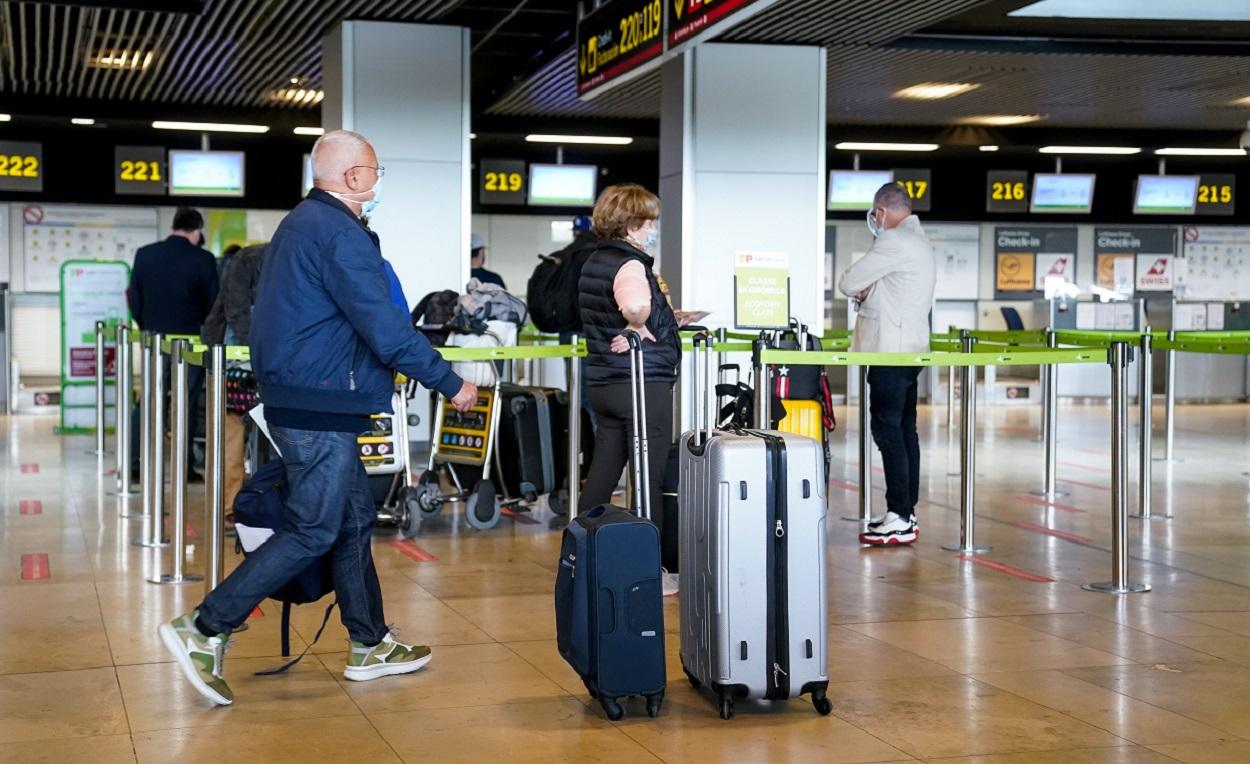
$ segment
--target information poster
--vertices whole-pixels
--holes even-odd
[[[1175,264],[1176,278],[1175,292],[1179,300],[1224,300],[1237,301],[1250,299],[1250,227],[1205,226],[1186,226],[1184,230],[1183,258]]]
[[[978,298],[979,284],[980,226],[959,224],[925,224],[924,229],[933,248],[937,267],[937,274],[934,299],[943,300],[974,300]]]
[[[1031,299],[1040,291],[1043,278],[1057,268],[1070,278],[1075,272],[1075,266],[1078,234],[1076,226],[1004,226],[995,228],[995,299]]]
[[[1130,297],[1134,290],[1162,292],[1171,291],[1173,287],[1172,260],[1176,253],[1177,233],[1176,228],[1160,226],[1151,227],[1135,226],[1136,227],[1096,228],[1094,246],[1096,269],[1096,283],[1103,288],[1113,290]]]
[[[110,260],[131,263],[136,249],[159,240],[157,209],[150,207],[105,207],[27,204],[22,208],[24,285],[26,291],[55,293],[60,289],[61,268],[64,263],[73,260]]]
[[[735,290],[735,327],[742,329],[762,329],[783,328],[788,326],[790,313],[790,271],[789,254],[784,252],[737,251],[735,255],[734,286]]]
[[[80,432],[94,429],[95,376],[98,363],[105,363],[106,387],[111,387],[114,370],[116,325],[129,320],[126,294],[131,268],[124,262],[70,260],[62,264],[60,275],[62,346],[61,375],[61,428],[63,432]],[[104,359],[97,358],[95,344],[95,322],[104,322],[106,326]],[[106,422],[111,422],[114,395],[110,389],[105,390]]]

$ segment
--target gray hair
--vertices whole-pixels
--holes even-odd
[[[344,166],[343,156],[353,155],[371,145],[363,135],[356,132],[347,130],[332,130],[321,135],[314,144],[311,153],[313,176],[314,180],[324,180],[339,179],[351,166]]]
[[[912,202],[910,196],[904,188],[896,183],[892,182],[884,185],[876,192],[873,202],[874,208],[883,207],[888,209],[912,211]]]

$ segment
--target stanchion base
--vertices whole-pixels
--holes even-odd
[[[967,554],[982,554],[991,551],[993,547],[987,546],[974,546],[970,548],[966,548],[958,544],[944,545],[940,548],[947,551],[956,552]]]
[[[1146,584],[1136,583],[1130,583],[1123,586],[1117,586],[1111,582],[1094,582],[1082,586],[1081,588],[1086,591],[1113,594],[1126,594],[1147,592],[1151,590],[1151,586]]]
[[[125,490],[118,490],[114,491],[110,491],[107,495],[123,498],[129,498],[139,496],[141,492]]]
[[[1049,499],[1066,497],[1070,495],[1068,492],[1058,491],[1051,492],[1041,491],[1031,491],[1028,495]]]
[[[164,548],[170,545],[169,541],[158,542],[154,542],[140,538],[132,541],[132,545],[147,548]]]
[[[1173,519],[1174,515],[1163,513],[1151,513],[1150,515],[1146,515],[1136,513],[1128,515],[1129,519],[1145,520],[1168,520]]]
[[[148,583],[159,584],[167,584],[171,585],[200,582],[203,582],[203,577],[198,575],[187,574],[177,577],[171,574],[165,574],[157,578],[152,578],[148,579]]]

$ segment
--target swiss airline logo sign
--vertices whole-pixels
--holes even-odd
[[[1174,284],[1173,257],[1165,255],[1137,255],[1137,282],[1136,286],[1138,291],[1172,291]]]
[[[1052,264],[1046,276],[1058,277],[1062,277],[1066,275],[1068,261],[1068,257],[1060,257]]]

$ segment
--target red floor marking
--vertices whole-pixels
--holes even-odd
[[[1025,503],[1048,508],[1053,508],[1060,511],[1074,513],[1084,513],[1087,511],[1068,504],[1049,501],[1041,497],[1027,496],[1020,496],[1016,499]]]
[[[969,562],[1028,581],[1039,583],[1054,583],[1053,579],[1005,564],[977,556],[960,554],[956,558]]]
[[[47,553],[37,553],[35,554],[23,554],[21,558],[22,572],[20,577],[24,580],[35,580],[46,579],[51,577],[49,562]]]
[[[19,511],[21,515],[42,515],[42,507],[41,500],[30,500],[22,499],[19,505]]]
[[[401,553],[417,562],[437,562],[437,557],[410,540],[395,540],[388,542],[389,545],[396,549]]]
[[[1080,448],[1074,448],[1073,451],[1085,453],[1110,459],[1110,454],[1107,452],[1094,449]]]
[[[1066,485],[1084,487],[1104,491],[1111,491],[1110,486],[1088,483],[1069,479],[1065,479],[1058,481]]]
[[[253,610],[249,616],[249,620],[251,618],[263,617],[264,613],[261,608],[258,606],[253,609]]]
[[[507,507],[501,509],[501,515],[514,519],[517,522],[524,524],[539,524],[539,521],[528,514],[521,512],[517,512]]]
[[[830,485],[836,487],[841,488],[845,490],[857,492],[859,491],[859,485],[836,479],[830,479]]]
[[[20,467],[20,472],[23,474],[39,474],[39,465],[36,463],[23,463]]]
[[[1058,465],[1072,468],[1104,473],[1110,473],[1111,469],[1104,467],[1071,462],[1058,462]]]
[[[1028,530],[1030,530],[1077,543],[1091,543],[1092,539],[1076,534],[1058,530],[1045,526],[1026,521],[1011,521],[1012,525]]]

